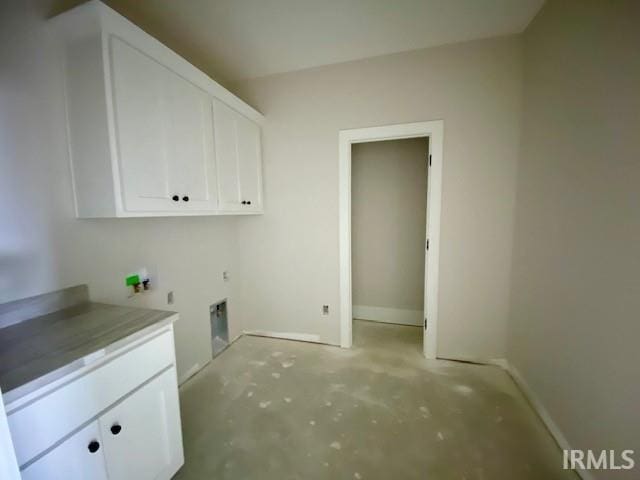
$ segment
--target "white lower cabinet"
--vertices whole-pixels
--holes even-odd
[[[109,479],[118,480],[152,480],[170,477],[183,462],[182,444],[178,411],[175,370],[172,368],[154,379],[100,417],[99,421]]]
[[[21,475],[23,480],[104,480],[108,478],[98,422],[94,421],[67,439],[22,471]]]
[[[97,364],[88,364],[83,371],[79,371],[57,380],[57,384],[47,386],[7,405],[7,419],[23,480],[169,480],[184,463],[174,345],[173,328],[162,331],[104,356]]]

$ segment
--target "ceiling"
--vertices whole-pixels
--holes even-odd
[[[451,43],[522,32],[541,7],[545,0],[181,0],[104,0],[112,7],[222,83],[232,81]],[[61,0],[57,8],[66,7],[81,1]]]

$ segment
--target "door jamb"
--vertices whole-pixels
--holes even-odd
[[[425,137],[429,137],[431,161],[428,172],[429,189],[427,203],[427,230],[429,237],[429,250],[424,252],[428,257],[425,288],[425,315],[428,335],[425,335],[424,352],[426,358],[432,359],[437,357],[438,297],[439,274],[440,229],[442,185],[443,137],[443,120],[430,121],[365,128],[343,130],[339,131],[339,272],[340,308],[340,337],[341,347],[349,349],[352,345],[352,293],[351,258],[351,145],[357,143]]]

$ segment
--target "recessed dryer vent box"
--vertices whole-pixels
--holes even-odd
[[[212,350],[214,358],[224,350],[226,349],[229,344],[228,317],[227,314],[227,304],[226,299],[210,306],[210,316],[212,343]]]

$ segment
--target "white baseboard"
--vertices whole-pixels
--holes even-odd
[[[506,358],[494,358],[494,359],[487,360],[489,364],[498,366],[506,370],[510,369],[509,368],[509,364]]]
[[[211,359],[204,364],[206,365],[200,365],[200,363],[196,363],[189,368],[186,372],[179,376],[178,380],[178,384],[181,385],[184,383],[208,365],[211,361]],[[232,339],[227,347],[227,348],[237,341],[244,334],[239,334]]]
[[[418,326],[422,326],[423,322],[423,310],[412,310],[362,305],[353,305],[352,310],[352,315],[354,319],[366,320],[405,325]]]
[[[563,433],[541,401],[517,369],[517,368],[505,360],[506,365],[505,369],[511,376],[534,410],[543,422],[561,450],[570,450],[571,448],[568,441]],[[577,468],[576,472],[582,480],[596,480],[594,474],[589,471]]]
[[[508,371],[508,361],[504,358],[483,359],[474,357],[460,356],[457,355],[453,356],[442,356],[438,355],[436,359],[442,360],[455,361],[459,362],[463,362],[482,365],[491,365],[500,367]]]
[[[197,373],[203,368],[199,363],[196,363],[180,376],[178,380],[178,384],[181,385]]]
[[[242,334],[249,335],[267,337],[291,340],[308,342],[317,343],[322,343],[319,335],[309,334],[296,333],[284,332],[278,332],[258,330],[245,330]]]

